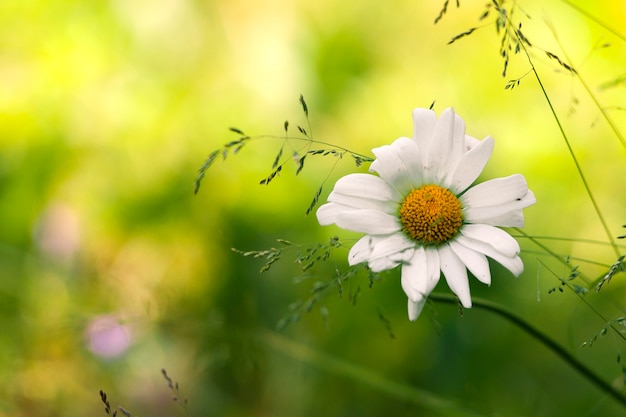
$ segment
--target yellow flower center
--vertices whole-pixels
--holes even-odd
[[[413,239],[425,245],[432,244],[436,245],[446,242],[456,235],[463,223],[462,208],[461,204],[457,197],[447,189],[436,185],[425,185],[410,192],[403,201],[400,208],[400,218],[404,231]]]

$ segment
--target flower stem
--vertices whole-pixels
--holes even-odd
[[[626,42],[626,37],[617,30],[613,28],[582,8],[569,0],[560,0],[564,3],[571,7],[577,11],[581,14],[597,24],[620,39]]]
[[[528,61],[532,71],[537,81],[563,139],[588,196],[593,206],[597,216],[617,256],[621,256],[616,242],[604,217],[587,181],[577,157],[562,124],[550,99],[546,89],[536,69],[525,44],[520,37],[518,31],[514,31],[515,35]],[[508,17],[507,19],[511,27],[515,27]]]
[[[597,375],[556,342],[529,323],[503,307],[499,305],[483,299],[473,297],[472,300],[473,307],[485,310],[493,313],[507,320],[522,330],[549,349],[589,381],[622,405],[626,408],[626,397],[620,392]],[[456,305],[458,305],[458,299],[454,296],[450,294],[443,294],[431,293],[429,297],[433,301]]]

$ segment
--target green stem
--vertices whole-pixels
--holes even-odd
[[[606,110],[600,103],[598,99],[584,79],[578,70],[573,73],[577,78],[604,118],[607,123],[619,140],[624,148],[626,148],[626,139]],[[559,38],[555,28],[549,25],[549,29],[550,29],[565,58],[568,62],[572,62]]]
[[[570,283],[566,283],[567,287],[586,305],[605,323],[607,323],[618,336],[624,340],[626,340],[626,336],[617,328],[613,322],[607,319],[588,301],[586,297],[573,289]],[[552,251],[546,246],[539,242],[535,237],[527,235],[525,232],[518,228],[515,228],[522,236],[527,238],[538,246],[547,253],[566,267],[570,268],[571,266],[563,257],[558,255]],[[590,288],[596,285],[602,277],[601,277],[594,282],[590,281],[588,277],[581,273],[578,277]],[[559,279],[559,276],[548,268],[545,264],[541,263],[552,274]]]
[[[528,61],[532,71],[538,83],[560,132],[564,141],[588,196],[604,230],[617,256],[621,256],[616,242],[593,194],[584,174],[581,166],[574,152],[573,148],[549,97],[547,91],[544,86],[525,45],[517,31],[513,31]],[[515,27],[511,21],[507,19],[511,27]]]
[[[501,306],[486,300],[476,298],[472,298],[473,307],[485,310],[493,313],[507,320],[531,336],[558,356],[579,373],[593,384],[606,393],[626,408],[626,397],[612,386],[602,379],[552,339],[537,329],[532,325]],[[430,300],[454,305],[458,305],[458,299],[454,296],[450,294],[438,294],[434,293],[429,296]]]
[[[327,146],[331,149],[336,149],[359,157],[367,161],[373,161],[372,157],[351,150],[347,148],[330,143],[314,139],[310,137],[285,136],[265,135],[259,135],[257,136],[250,136],[249,139],[252,140],[256,140],[268,138],[272,139],[289,140],[294,140],[307,142],[311,144],[315,144],[320,145]]]
[[[624,41],[626,41],[626,36],[625,36],[616,30],[610,27],[605,23],[596,17],[579,6],[575,4],[568,0],[561,0],[561,1],[574,9],[586,17],[614,35]]]

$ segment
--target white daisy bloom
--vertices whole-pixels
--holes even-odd
[[[481,141],[465,134],[465,122],[450,108],[445,110],[438,119],[432,110],[418,108],[413,111],[414,130],[412,138],[402,137],[390,144],[372,150],[376,158],[369,169],[379,175],[350,174],[338,180],[326,203],[317,210],[317,218],[321,225],[335,224],[344,229],[366,233],[349,251],[349,265],[366,262],[375,273],[401,266],[401,285],[408,298],[408,314],[410,320],[415,320],[419,315],[430,293],[438,283],[441,273],[464,307],[472,307],[467,270],[483,283],[490,285],[491,278],[487,257],[492,258],[518,277],[523,271],[523,264],[519,256],[520,248],[518,242],[506,232],[496,227],[522,227],[524,222],[522,209],[537,202],[522,175],[493,179],[471,187],[489,160],[495,141],[489,136]]]

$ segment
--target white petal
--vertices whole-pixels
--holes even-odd
[[[404,264],[405,263],[409,261],[412,257],[414,253],[415,249],[415,245],[413,245],[413,246],[402,251],[390,255],[390,259],[391,259],[396,262]]]
[[[468,248],[460,244],[455,241],[451,241],[449,244],[454,252],[468,269],[477,279],[485,284],[490,285],[491,283],[491,276],[488,261],[485,255]]]
[[[412,257],[415,244],[401,235],[393,234],[382,236],[373,236],[367,235],[358,240],[352,247],[348,255],[348,261],[351,266],[365,262],[369,262],[371,268],[377,272],[384,270],[390,269],[402,263],[407,262]]]
[[[462,156],[454,172],[449,181],[450,185],[449,187],[451,191],[457,194],[468,188],[478,177],[484,168],[492,153],[494,146],[494,141],[492,137],[488,137],[478,143]]]
[[[508,177],[492,179],[474,186],[460,197],[465,207],[483,207],[504,204],[520,199],[528,193],[528,187],[526,181],[521,174],[515,174]]]
[[[402,261],[405,257],[397,257],[392,255],[404,252],[408,249],[415,247],[415,242],[406,237],[403,233],[398,233],[388,236],[388,237],[377,242],[370,255],[370,260],[383,257],[387,257],[397,261]]]
[[[412,258],[406,263],[402,265],[401,278],[401,282],[403,290],[410,300],[417,301],[428,295],[424,293],[428,279],[427,273],[428,271],[425,252],[423,247],[417,247]]]
[[[416,248],[412,258],[402,266],[402,282],[403,288],[408,297],[417,302],[421,297],[427,297],[437,284],[440,277],[439,256],[436,250],[426,249],[422,247]]]
[[[368,265],[370,269],[374,272],[380,272],[390,270],[396,267],[402,263],[395,260],[390,257],[380,257],[378,258],[368,260]]]
[[[407,174],[409,174],[414,181],[421,181],[421,167],[420,150],[417,144],[417,142],[409,138],[403,137],[396,140],[392,145],[407,169]]]
[[[421,161],[417,143],[411,139],[403,137],[396,140],[390,145],[386,145],[372,150],[377,159],[370,165],[370,171],[374,171],[378,173],[380,177],[393,186],[403,195],[421,183]]]
[[[427,272],[429,279],[433,285],[430,289],[429,293],[434,287],[439,280],[441,275],[440,264],[440,258],[439,253],[437,249],[432,247],[425,248],[426,260],[426,264],[428,268],[428,272]]]
[[[401,230],[398,218],[380,211],[368,209],[361,210],[343,211],[336,215],[335,222],[338,226],[344,229],[359,232],[375,235],[381,235],[390,234]]]
[[[506,227],[524,227],[524,217],[523,213],[521,209],[518,210],[514,210],[504,214],[497,216],[493,216],[487,219],[481,221],[481,223],[495,226]]]
[[[466,134],[465,137],[465,152],[466,152],[472,149],[472,148],[480,143],[480,141],[473,137]]]
[[[521,208],[525,208],[535,204],[536,202],[536,198],[534,194],[531,190],[528,190],[527,194],[521,199],[526,205],[523,207]]]
[[[524,269],[523,264],[519,256],[511,257],[507,257],[495,249],[490,245],[483,242],[472,239],[462,235],[460,235],[455,238],[456,242],[470,249],[484,254],[499,263],[511,272],[513,275],[518,276],[522,273]]]
[[[403,290],[407,296],[411,301],[419,300],[424,297],[415,290],[411,281],[412,276],[405,272],[404,264],[403,266],[401,276],[401,285]]]
[[[410,321],[415,321],[419,316],[426,302],[426,298],[422,298],[422,299],[416,302],[411,300],[410,298],[408,301],[408,316]]]
[[[403,264],[400,282],[402,285],[402,289],[406,295],[411,300],[421,300],[423,297],[415,289],[411,280],[412,276],[404,272],[404,266]]]
[[[341,204],[331,203],[326,203],[319,207],[316,213],[317,218],[320,225],[325,226],[336,223],[336,219],[339,214],[347,211],[351,211],[355,209]]]
[[[400,202],[401,196],[382,179],[378,176],[367,174],[357,173],[347,175],[339,179],[336,183],[333,191],[345,195],[361,197],[386,201],[390,200]]]
[[[473,239],[481,241],[489,244],[504,255],[509,257],[513,257],[519,254],[520,250],[519,244],[513,237],[503,230],[493,226],[482,224],[467,224],[461,228],[461,234]]]
[[[440,184],[447,187],[449,185],[445,181],[449,176],[449,172],[454,170],[464,151],[465,139],[465,124],[461,118],[457,116],[451,107],[443,111],[434,130],[432,142],[427,154],[423,156],[423,161],[426,181]]]
[[[532,192],[528,191],[526,195],[520,198],[503,204],[483,207],[467,207],[463,209],[464,218],[469,223],[484,223],[494,225],[506,225],[498,223],[504,216],[511,212],[515,212],[534,204],[536,200]]]
[[[357,241],[352,247],[349,252],[348,257],[348,261],[350,266],[352,266],[364,262],[368,260],[376,242],[381,239],[379,238],[367,235]]]
[[[401,276],[403,289],[408,297],[408,312],[409,320],[413,321],[418,318],[427,300],[428,296],[436,286],[439,280],[441,272],[439,266],[439,255],[436,249],[426,249],[422,247],[417,247],[411,261],[403,264]]]
[[[442,271],[450,288],[457,296],[464,307],[468,308],[472,305],[471,300],[467,270],[464,264],[447,244],[439,247],[438,249]]]
[[[417,108],[414,109],[412,114],[413,118],[414,128],[413,138],[416,142],[421,153],[427,151],[430,147],[434,130],[437,123],[437,118],[435,112],[429,109]]]
[[[398,212],[398,203],[390,201],[384,201],[370,198],[360,197],[342,194],[334,191],[328,196],[328,201],[334,203],[355,209],[372,209],[384,212],[389,214]]]

